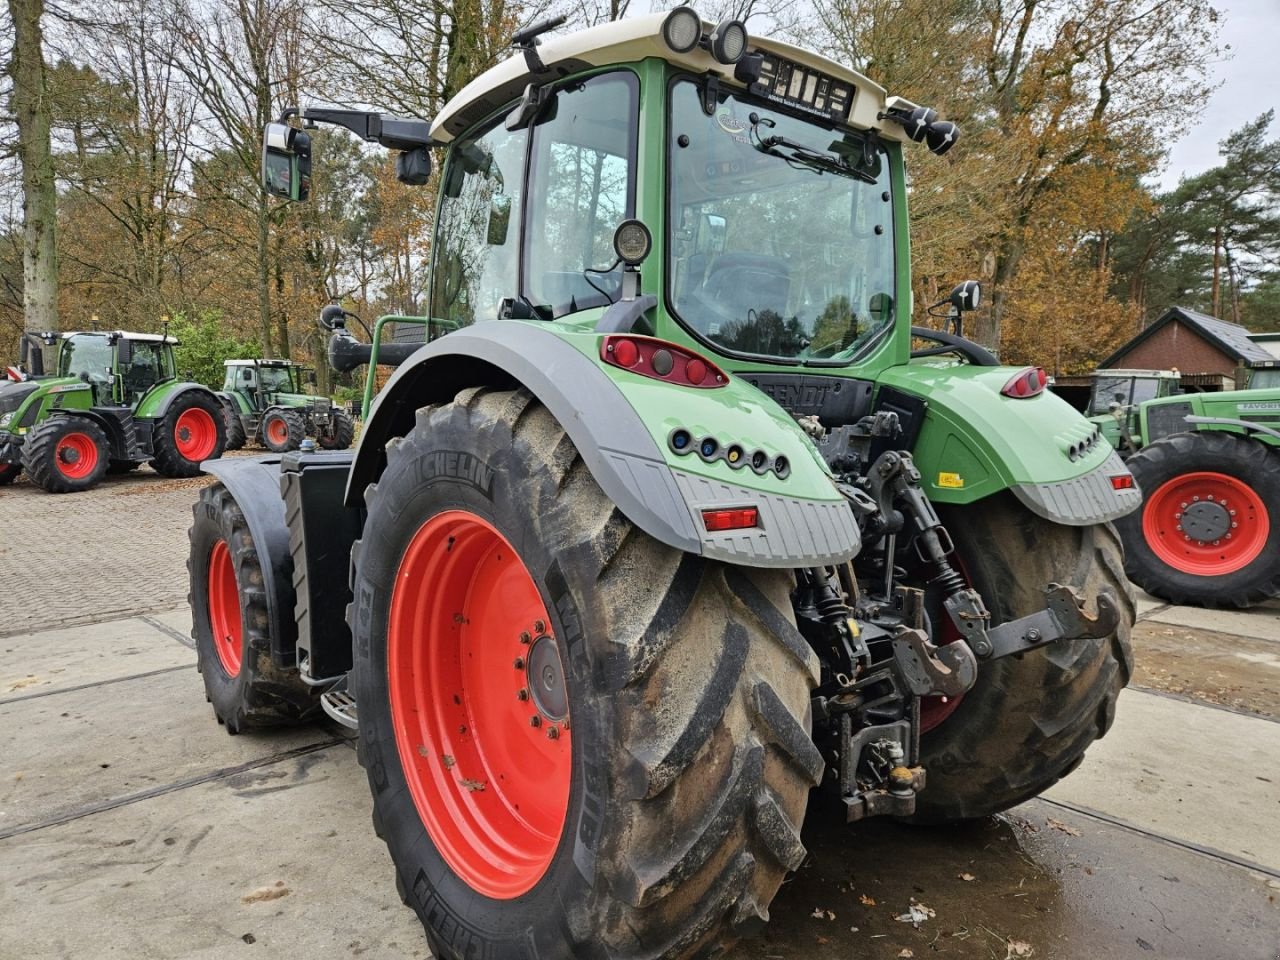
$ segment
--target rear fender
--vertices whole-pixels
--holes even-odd
[[[163,382],[153,386],[142,398],[135,409],[135,416],[139,418],[154,419],[162,419],[176,398],[194,391],[202,392],[217,401],[217,395],[207,387],[201,384],[188,382],[184,383]]]
[[[527,388],[564,428],[603,491],[632,523],[663,543],[688,552],[753,566],[794,567],[837,562],[853,556],[861,546],[853,514],[809,439],[778,405],[746,382],[732,377],[725,387],[709,390],[672,386],[628,372],[607,371],[599,357],[600,335],[590,332],[551,330],[523,321],[490,321],[451,333],[418,350],[397,369],[374,403],[360,440],[346,492],[347,505],[358,506],[364,490],[385,468],[385,443],[412,430],[417,409],[429,404],[450,401],[463,388],[480,385]],[[748,451],[758,448],[788,457],[792,469],[786,478],[756,475],[749,469],[731,469],[722,461],[703,463],[695,454],[678,457],[666,448],[666,439],[677,424],[686,426],[695,437],[714,431],[724,444],[740,441]],[[712,534],[703,528],[702,509],[728,505],[758,507],[760,528]]]
[[[1116,489],[1111,478],[1130,476],[1120,457],[1102,435],[1101,429],[1048,390],[1032,398],[1013,399],[999,392],[1020,368],[912,364],[888,369],[878,382],[924,399],[927,406],[913,454],[927,495],[935,502],[961,504],[975,501],[1009,488],[1028,509],[1047,520],[1068,525],[1089,525],[1121,517],[1140,506],[1141,494],[1136,487]]]

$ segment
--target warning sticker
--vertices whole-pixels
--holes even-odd
[[[965,483],[963,478],[957,473],[951,472],[939,472],[936,486],[948,488],[963,488]]]

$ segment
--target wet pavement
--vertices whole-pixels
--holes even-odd
[[[368,791],[346,731],[326,723],[270,735],[226,736],[205,702],[188,637],[189,613],[179,605],[120,619],[106,619],[107,606],[86,608],[81,626],[18,626],[0,637],[0,958],[388,958],[428,956],[420,927],[395,894],[389,858],[370,827]],[[1119,703],[1115,726],[1075,773],[1040,798],[990,820],[945,828],[914,828],[879,819],[847,827],[828,799],[815,800],[804,829],[810,857],[776,897],[766,931],[729,951],[728,960],[840,960],[944,957],[1001,960],[1028,957],[1068,960],[1279,960],[1280,937],[1280,602],[1231,614],[1169,607],[1147,599],[1134,637],[1138,673]],[[56,558],[44,558],[26,574],[46,578],[57,574]],[[167,597],[186,586],[170,573]],[[86,581],[85,595],[104,592]]]

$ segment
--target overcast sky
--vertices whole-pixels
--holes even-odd
[[[1219,9],[1225,14],[1220,36],[1221,44],[1230,46],[1227,57],[1213,66],[1214,77],[1221,83],[1205,110],[1174,146],[1160,182],[1166,189],[1175,186],[1181,176],[1196,174],[1219,164],[1218,141],[1269,109],[1275,109],[1280,116],[1280,0],[1223,0]],[[1271,138],[1280,137],[1280,119],[1279,115],[1271,128]]]

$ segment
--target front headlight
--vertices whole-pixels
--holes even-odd
[[[11,422],[16,411],[15,412],[11,412],[0,415],[0,427],[7,427]]]

